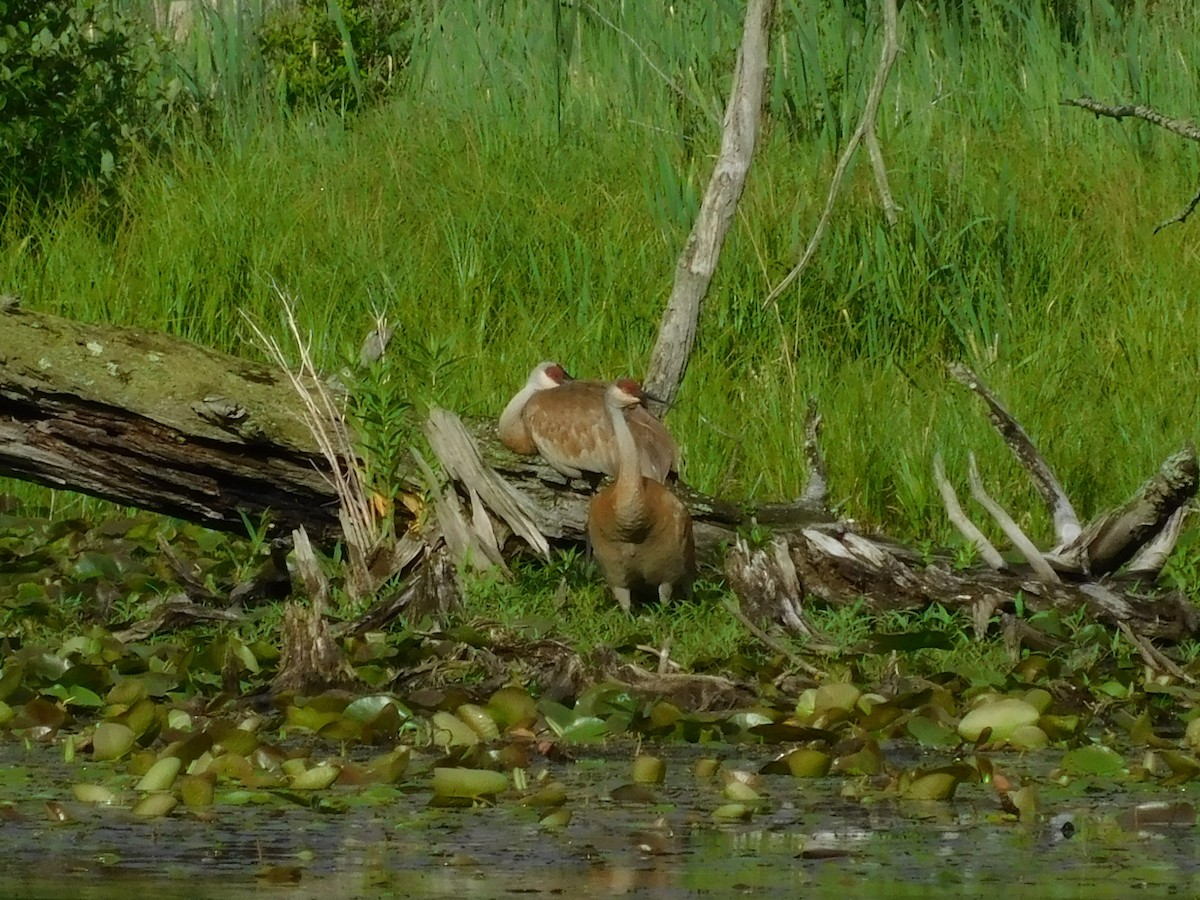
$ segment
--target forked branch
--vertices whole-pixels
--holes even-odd
[[[1081,528],[1078,515],[1058,480],[1025,431],[975,372],[962,363],[953,362],[948,366],[951,376],[978,395],[987,405],[990,420],[1028,474],[1051,512],[1058,544],[1067,544],[1079,535]]]

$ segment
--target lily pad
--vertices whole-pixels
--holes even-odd
[[[435,797],[466,798],[491,797],[503,791],[509,786],[507,776],[503,773],[486,770],[451,767],[436,767],[433,771],[432,789]]]
[[[1002,698],[977,707],[966,714],[958,725],[958,733],[970,741],[977,741],[986,728],[991,730],[990,740],[994,742],[1006,741],[1019,726],[1037,724],[1040,714],[1037,708],[1023,699],[1011,698]]]
[[[132,729],[120,723],[105,722],[96,726],[92,739],[93,753],[93,758],[97,760],[112,760],[119,759],[130,751],[134,745],[136,737]]]
[[[1126,770],[1125,759],[1113,749],[1101,744],[1094,744],[1070,750],[1063,757],[1061,767],[1064,772],[1071,775],[1091,775],[1109,777],[1123,774]]]

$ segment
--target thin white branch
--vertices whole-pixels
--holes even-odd
[[[989,419],[1020,463],[1043,498],[1052,515],[1058,547],[1063,547],[1078,537],[1082,530],[1078,516],[1057,478],[1024,429],[975,372],[962,363],[952,362],[948,367],[951,376],[980,397],[988,408]]]
[[[898,51],[896,0],[883,0],[884,18],[884,39],[880,59],[861,119],[848,141],[836,165],[822,212],[817,225],[801,259],[782,281],[768,294],[763,306],[773,303],[805,270],[813,258],[827,230],[841,185],[860,144],[866,139],[875,169],[877,184],[889,225],[895,224],[896,207],[887,184],[886,172],[874,130],[879,104]]]
[[[990,568],[999,571],[1008,569],[1007,563],[996,548],[964,512],[958,500],[955,490],[946,477],[941,453],[935,453],[933,460],[933,471],[948,517],[963,537],[975,546],[981,557]]]
[[[1038,549],[1003,508],[986,493],[979,475],[973,452],[969,457],[969,479],[971,492],[976,501],[987,510],[1008,538],[1029,564],[1035,573],[1041,580],[1054,583],[1060,583],[1058,575],[1042,556]]]

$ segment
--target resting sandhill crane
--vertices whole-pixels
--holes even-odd
[[[551,466],[568,477],[577,478],[586,472],[616,475],[618,463],[617,443],[610,420],[605,411],[605,392],[609,385],[605,382],[572,379],[558,363],[543,362],[533,369],[525,385],[509,402],[499,419],[499,434],[503,443],[515,452],[525,454],[540,453]],[[678,446],[663,424],[641,405],[630,411],[628,420],[639,454],[642,475],[659,482],[665,481],[671,472],[678,469]]]
[[[586,528],[594,556],[616,599],[624,611],[629,612],[632,597],[656,591],[661,602],[669,602],[676,587],[690,597],[695,568],[692,520],[686,507],[668,488],[642,474],[638,447],[629,420],[639,410],[644,411],[641,388],[636,381],[620,380],[606,389],[604,406],[613,430],[618,451],[618,465],[615,481],[592,497]]]

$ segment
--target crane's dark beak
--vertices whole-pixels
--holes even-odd
[[[663,406],[667,406],[666,402],[661,398],[642,389],[641,395],[644,400],[656,403]]]

